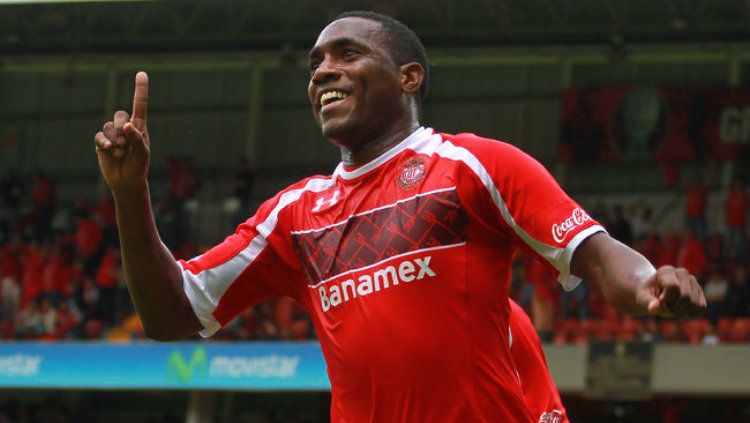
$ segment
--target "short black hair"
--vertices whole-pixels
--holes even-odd
[[[399,66],[413,62],[419,63],[424,68],[424,77],[420,87],[417,93],[417,99],[420,110],[423,101],[427,97],[429,86],[429,70],[427,62],[427,54],[425,48],[416,33],[404,24],[392,17],[371,11],[358,10],[345,12],[337,16],[333,21],[350,17],[361,18],[377,22],[381,24],[383,34],[388,45],[392,60]]]

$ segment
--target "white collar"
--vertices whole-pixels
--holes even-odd
[[[404,150],[425,141],[434,134],[433,128],[419,127],[412,133],[402,141],[395,145],[378,157],[367,163],[351,171],[346,171],[343,162],[339,163],[334,172],[334,176],[338,176],[346,180],[351,180],[367,173],[396,156]]]

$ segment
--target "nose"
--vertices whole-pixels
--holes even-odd
[[[321,85],[327,82],[340,78],[341,72],[339,68],[330,57],[327,57],[319,64],[312,74],[311,79],[312,83],[317,85]]]

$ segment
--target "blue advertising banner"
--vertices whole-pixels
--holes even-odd
[[[304,343],[270,342],[254,343],[139,343],[117,344],[95,342],[35,343],[0,343],[0,388],[22,388],[149,389],[293,390],[329,390],[330,386],[320,346],[316,342]]]

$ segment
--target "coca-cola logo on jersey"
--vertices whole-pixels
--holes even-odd
[[[539,419],[538,423],[562,423],[563,413],[559,410],[555,410],[548,412],[542,413]]]
[[[585,211],[580,208],[575,208],[570,216],[560,223],[552,226],[551,230],[553,237],[556,242],[562,242],[570,231],[590,220],[590,216]]]

